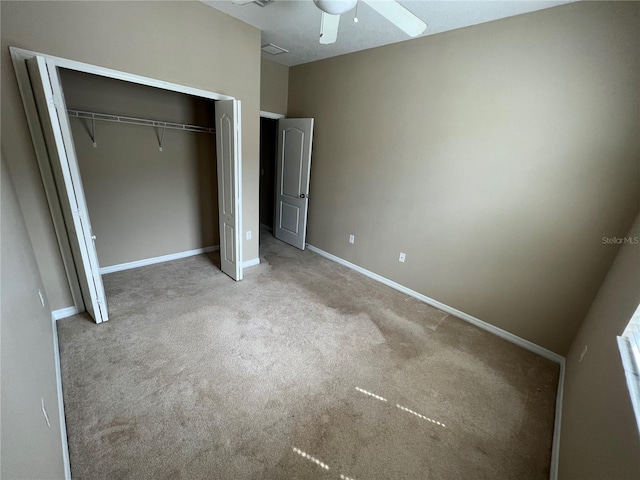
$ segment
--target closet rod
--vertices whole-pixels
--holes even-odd
[[[112,122],[129,124],[172,129],[194,132],[207,133],[215,133],[215,128],[192,125],[168,122],[130,117],[118,115],[112,115],[99,113],[74,110],[67,110],[69,117],[73,117],[77,118]]]

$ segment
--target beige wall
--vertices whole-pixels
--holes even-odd
[[[54,357],[55,353],[54,346],[52,321],[48,303],[42,306],[38,293],[43,287],[29,238],[13,185],[5,165],[3,156],[1,163],[1,282],[2,286],[0,302],[1,306],[1,410],[0,414],[1,432],[1,463],[0,476],[5,479],[32,478],[64,478],[64,473]],[[49,429],[42,412],[43,399],[52,425]]]
[[[287,111],[288,95],[289,71],[289,67],[280,64],[263,58],[261,60],[261,69],[260,110],[278,114],[286,115]]]
[[[8,46],[15,46],[114,69],[234,96],[242,101],[243,179],[243,229],[258,232],[259,131],[260,87],[260,31],[199,2],[63,2],[1,2],[2,134],[3,154],[13,175],[20,203],[46,289],[53,309],[71,306],[72,302],[41,182],[8,50]],[[258,234],[251,241],[243,240],[244,260],[258,257]]]
[[[288,115],[316,117],[307,242],[453,307],[559,353],[565,354],[615,255],[615,249],[601,244],[601,236],[624,235],[636,214],[640,198],[639,166],[640,36],[638,3],[578,3],[290,68]],[[400,251],[407,253],[405,264],[397,262]],[[348,245],[348,234],[355,234],[355,245]]]
[[[640,245],[628,244],[621,248],[566,357],[566,372],[561,432],[559,480],[596,480],[605,478],[626,479],[640,479],[640,438],[627,387],[616,339],[623,331],[640,303]],[[640,238],[640,214],[627,236]],[[582,360],[579,359],[586,345],[587,350]]]
[[[96,247],[101,267],[115,265],[219,244],[218,228],[215,135],[165,129],[163,141],[163,152],[159,152],[158,129],[143,126],[96,122],[97,147],[93,147],[90,134],[91,122],[72,117],[71,124],[93,232],[97,236]],[[102,77],[64,70],[61,74],[67,107],[73,109],[204,126],[214,127],[213,101]]]

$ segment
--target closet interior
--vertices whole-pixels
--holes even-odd
[[[125,269],[159,257],[214,250],[219,244],[217,179],[216,172],[215,102],[203,98],[71,70],[60,69],[60,75],[98,257],[101,273]]]

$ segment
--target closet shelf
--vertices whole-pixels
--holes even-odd
[[[104,114],[100,113],[74,110],[67,110],[69,117],[74,118],[88,119],[94,121],[104,121],[129,124],[171,129],[203,133],[215,133],[215,128],[193,125],[160,121],[117,115]]]

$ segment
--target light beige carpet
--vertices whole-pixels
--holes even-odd
[[[237,284],[219,271],[217,256],[199,256],[104,276],[111,321],[96,326],[84,314],[58,322],[69,445],[73,479],[294,479],[548,479],[558,366],[458,319],[307,251],[299,251],[263,234],[261,265],[245,270],[245,280]]]

